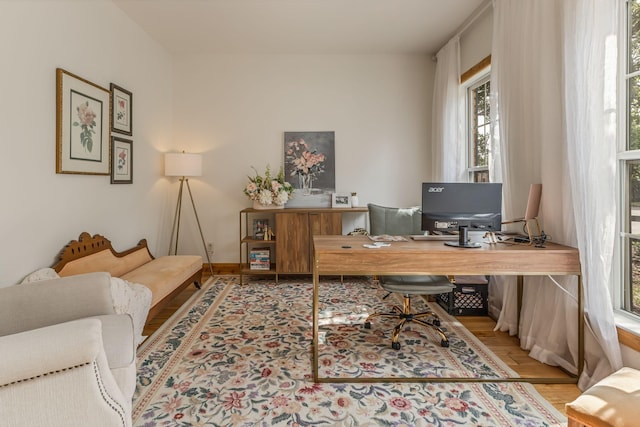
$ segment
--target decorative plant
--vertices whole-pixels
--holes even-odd
[[[252,169],[256,172],[254,176],[248,176],[249,182],[246,186],[243,191],[251,200],[256,201],[263,205],[270,205],[272,204],[280,206],[285,204],[292,196],[294,189],[291,184],[285,181],[283,168],[281,167],[277,175],[273,177],[268,164],[262,177],[252,165]]]

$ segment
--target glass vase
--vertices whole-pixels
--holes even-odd
[[[307,195],[311,194],[312,190],[313,176],[310,174],[300,174],[298,175],[299,179],[299,186],[302,193],[302,194]]]

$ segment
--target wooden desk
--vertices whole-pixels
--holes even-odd
[[[370,244],[371,240],[364,236],[314,236],[313,274],[313,377],[315,382],[516,382],[543,383],[576,383],[583,369],[584,361],[584,335],[583,294],[579,254],[576,248],[547,243],[545,249],[526,245],[484,244],[479,248],[469,249],[446,246],[442,241],[422,241],[392,242],[391,246],[374,249],[365,248],[362,244]],[[518,291],[518,320],[522,298],[523,275],[575,275],[578,279],[578,376],[570,378],[504,378],[500,379],[454,378],[320,378],[318,366],[319,302],[319,275],[386,275],[517,275]]]

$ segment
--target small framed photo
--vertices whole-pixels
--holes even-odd
[[[351,196],[348,194],[332,193],[332,208],[351,208]]]
[[[111,102],[112,106],[111,113],[112,126],[111,129],[113,132],[117,132],[131,136],[132,134],[132,93],[113,83],[110,84],[111,93]]]
[[[132,184],[133,165],[132,163],[133,152],[132,141],[115,136],[112,136],[111,148],[111,184]]]
[[[67,174],[110,175],[110,141],[109,136],[110,122],[110,98],[108,90],[58,67],[56,73],[56,173]]]
[[[253,219],[253,240],[264,240],[265,234],[269,227],[269,219]]]

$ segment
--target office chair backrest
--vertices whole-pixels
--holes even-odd
[[[387,234],[392,235],[409,235],[422,234],[421,227],[421,211],[420,207],[401,208],[387,207],[368,203],[370,227],[370,234],[375,235]]]

